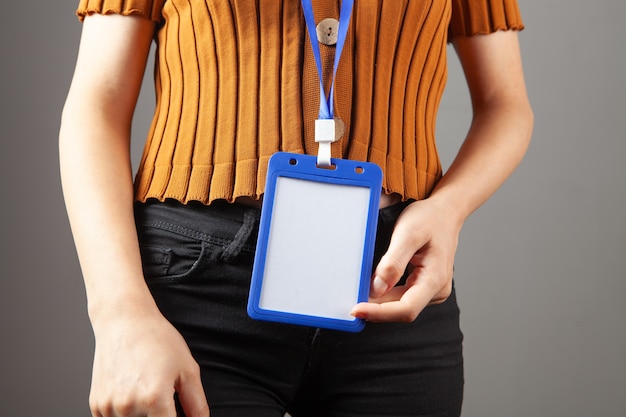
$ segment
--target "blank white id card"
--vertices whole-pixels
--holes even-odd
[[[248,314],[255,319],[265,320],[350,331],[360,331],[365,323],[349,314],[354,305],[368,299],[382,179],[382,172],[376,164],[345,160],[332,159],[332,167],[318,167],[316,156],[285,153],[274,154],[270,159],[248,304]]]

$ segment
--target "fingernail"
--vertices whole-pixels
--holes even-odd
[[[382,295],[387,291],[388,287],[385,281],[380,278],[381,277],[376,276],[373,281],[372,284],[372,296],[374,297],[378,297]]]
[[[354,317],[358,319],[366,319],[366,314],[362,312],[358,312],[352,311],[349,313]]]

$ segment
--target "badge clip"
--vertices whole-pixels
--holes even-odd
[[[336,141],[336,123],[334,119],[317,119],[315,122],[315,142],[319,144],[317,159],[317,164],[320,166],[331,166],[331,144]]]

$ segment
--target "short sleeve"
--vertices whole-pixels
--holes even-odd
[[[492,33],[501,30],[523,30],[524,26],[518,4],[517,0],[452,0],[452,13],[449,28],[449,37],[450,39],[456,36],[469,36]]]
[[[131,15],[143,17],[159,23],[163,21],[162,12],[162,7],[166,0],[80,0],[79,5],[75,13],[81,21],[89,14],[110,14]]]

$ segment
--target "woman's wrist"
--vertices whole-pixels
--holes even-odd
[[[460,230],[472,211],[468,206],[467,202],[463,200],[462,196],[458,193],[447,190],[445,186],[437,187],[435,189],[426,200],[430,204],[434,206],[440,214],[440,215],[444,217],[448,223],[452,222]]]
[[[100,292],[95,297],[88,297],[88,313],[92,326],[94,329],[104,323],[109,323],[113,320],[129,318],[136,319],[143,316],[155,314],[160,314],[155,302],[147,288],[139,288],[131,289],[128,286],[121,291],[110,292],[106,293]]]

